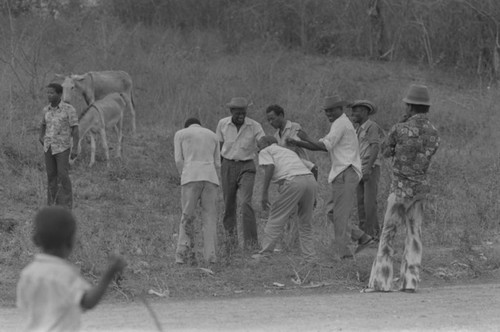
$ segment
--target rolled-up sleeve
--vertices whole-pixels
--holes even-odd
[[[323,138],[318,141],[322,142],[325,145],[326,149],[330,151],[333,150],[334,146],[338,143],[344,133],[344,129],[343,127],[338,125],[334,122],[331,127],[330,132]]]

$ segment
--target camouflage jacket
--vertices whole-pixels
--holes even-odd
[[[61,101],[59,105],[55,107],[48,105],[44,107],[42,123],[46,127],[44,139],[44,151],[47,152],[51,148],[52,154],[60,153],[70,148],[71,146],[71,128],[74,126],[78,126],[78,117],[76,111],[73,106],[70,105]]]
[[[407,200],[424,197],[429,193],[430,189],[427,172],[432,157],[437,150],[440,142],[437,130],[430,122],[425,114],[416,114],[403,123],[399,123],[393,126],[382,145],[383,156],[392,157],[392,165],[393,177],[391,185],[391,192],[400,198]]]

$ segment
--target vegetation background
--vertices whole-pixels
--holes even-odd
[[[374,254],[373,250],[351,262],[334,263],[334,268],[305,269],[299,265],[299,255],[292,249],[276,257],[273,263],[255,267],[248,263],[249,253],[241,252],[228,258],[221,244],[220,261],[210,272],[193,267],[177,268],[172,261],[180,216],[179,179],[173,160],[173,134],[189,116],[198,116],[206,127],[214,130],[219,119],[229,115],[224,106],[233,95],[245,96],[254,102],[248,116],[261,122],[269,134],[273,130],[266,122],[264,108],[275,102],[284,107],[288,117],[302,124],[313,138],[326,134],[329,124],[318,110],[323,96],[337,92],[349,99],[368,98],[381,109],[374,119],[387,131],[403,109],[401,100],[411,82],[429,85],[432,98],[431,119],[438,127],[443,141],[430,170],[434,195],[429,205],[424,230],[424,244],[429,250],[424,256],[424,281],[476,276],[499,266],[498,250],[488,246],[499,243],[499,116],[498,93],[500,3],[493,0],[210,0],[130,0],[88,1],[0,0],[0,174],[1,220],[16,223],[14,228],[0,232],[0,291],[3,303],[12,304],[19,271],[36,251],[31,242],[31,221],[35,211],[45,203],[46,182],[42,149],[37,139],[42,106],[46,103],[45,86],[56,79],[54,75],[104,70],[125,70],[133,76],[138,120],[138,136],[126,135],[123,160],[114,160],[109,170],[101,162],[89,170],[86,151],[72,170],[76,214],[79,221],[79,240],[72,260],[91,281],[99,275],[108,254],[118,251],[129,259],[129,269],[114,285],[115,293],[126,298],[147,290],[175,297],[273,292],[273,282],[283,283],[286,289],[326,286],[349,290],[365,284]],[[321,192],[314,219],[319,251],[328,262],[329,227],[324,214],[329,163],[326,153],[311,154],[320,167]],[[388,168],[384,168],[380,185],[379,214],[382,219],[389,180]],[[259,211],[261,173],[257,175],[254,207]],[[75,105],[80,112],[84,101],[75,97]],[[260,235],[266,218],[259,221]]]

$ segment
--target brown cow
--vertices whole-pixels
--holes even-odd
[[[136,119],[133,96],[133,85],[132,80],[129,74],[123,71],[102,71],[98,72],[89,72],[81,75],[73,74],[67,76],[56,74],[56,76],[64,78],[63,87],[63,101],[70,102],[71,100],[71,94],[73,90],[77,90],[84,98],[87,104],[90,105],[95,101],[103,98],[107,95],[114,92],[121,93],[124,97],[132,117],[132,131],[135,135],[136,129]]]

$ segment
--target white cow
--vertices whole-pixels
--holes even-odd
[[[114,128],[118,139],[116,156],[121,158],[121,149],[123,137],[122,131],[123,123],[123,115],[126,104],[123,94],[116,93],[112,93],[99,100],[97,100],[85,109],[81,114],[79,118],[79,131],[78,154],[81,150],[81,142],[87,133],[90,133],[91,147],[91,154],[89,168],[95,163],[95,152],[96,150],[95,135],[100,134],[108,168],[109,166],[109,150],[106,133],[106,128]]]
[[[63,87],[63,101],[67,102],[71,102],[72,91],[75,90],[82,94],[87,104],[90,105],[95,101],[103,98],[107,95],[114,92],[122,94],[130,111],[132,118],[132,131],[134,135],[136,132],[136,116],[133,97],[133,85],[132,80],[129,74],[123,71],[102,71],[98,72],[89,72],[81,75],[73,74],[67,76],[56,74],[57,77],[64,78],[62,85]]]

